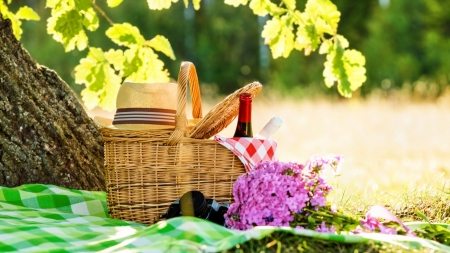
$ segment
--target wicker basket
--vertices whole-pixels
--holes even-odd
[[[213,198],[219,202],[232,202],[232,188],[236,178],[245,172],[243,164],[233,153],[213,140],[205,139],[195,139],[186,137],[188,130],[185,110],[186,104],[186,90],[188,79],[190,84],[194,118],[201,118],[201,101],[195,67],[190,63],[183,63],[180,72],[178,83],[178,100],[175,130],[124,130],[104,128],[100,130],[103,137],[105,148],[105,160],[107,187],[107,203],[111,217],[121,219],[138,222],[150,225],[158,221],[160,215],[165,212],[173,201],[189,190],[199,190],[209,198]]]

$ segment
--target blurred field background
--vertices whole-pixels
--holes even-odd
[[[177,57],[175,61],[160,55],[172,77],[176,79],[181,61],[192,61],[197,68],[205,103],[204,114],[226,95],[248,83],[258,79],[265,87],[255,100],[253,107],[253,129],[256,133],[272,115],[279,115],[284,121],[284,125],[274,136],[279,145],[278,152],[281,160],[303,163],[312,155],[334,153],[343,155],[345,159],[340,177],[331,179],[336,189],[331,199],[345,205],[350,198],[352,205],[395,202],[414,203],[404,198],[430,198],[432,188],[448,205],[447,182],[450,171],[450,31],[450,0],[411,1],[407,0],[378,0],[356,1],[333,0],[342,14],[338,31],[350,41],[350,47],[360,51],[366,56],[367,80],[351,99],[340,98],[335,87],[329,89],[325,87],[322,76],[324,56],[316,53],[306,57],[296,50],[286,59],[272,59],[268,48],[261,39],[261,30],[267,19],[255,16],[248,7],[233,8],[218,0],[203,0],[200,11],[196,12],[190,7],[186,9],[180,0],[168,10],[150,11],[145,0],[127,0],[119,8],[111,9],[106,7],[105,1],[96,1],[116,23],[128,22],[138,27],[147,40],[160,33],[168,38]],[[53,69],[79,94],[83,86],[74,84],[73,69],[87,52],[72,51],[68,53],[46,33],[46,20],[51,10],[45,8],[45,1],[14,0],[11,6],[29,5],[41,15],[41,22],[23,22],[23,44],[37,62]],[[103,33],[110,25],[100,17],[99,33],[88,33],[90,46],[106,48],[116,47]],[[231,137],[235,126],[234,122],[220,134]],[[112,112],[93,110],[90,115],[112,116]],[[306,0],[298,0],[297,8],[303,11]],[[421,188],[427,193],[423,196],[416,192]]]

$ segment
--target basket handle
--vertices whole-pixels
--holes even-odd
[[[187,123],[186,111],[187,90],[187,86],[189,81],[190,92],[192,104],[192,115],[194,119],[198,119],[202,118],[202,104],[201,100],[200,91],[196,70],[194,64],[190,62],[182,62],[180,69],[179,76],[178,74],[177,106],[175,119],[176,123],[175,130],[168,139],[167,144],[171,146],[176,145],[185,135]]]

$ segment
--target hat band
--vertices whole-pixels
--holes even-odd
[[[113,125],[124,124],[143,124],[160,125],[175,126],[175,118],[176,110],[155,108],[121,108],[116,111],[114,116]]]

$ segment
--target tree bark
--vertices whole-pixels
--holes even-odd
[[[97,127],[91,118],[87,114],[71,89],[54,71],[38,64],[34,61],[13,34],[10,19],[4,20],[0,14],[0,181],[0,185],[12,187],[28,183],[52,184],[73,189],[98,190],[105,190],[103,147],[103,143]]]

